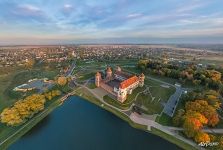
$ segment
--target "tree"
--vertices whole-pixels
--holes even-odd
[[[196,133],[198,134],[195,135],[195,138],[194,138],[197,143],[206,142],[210,142],[211,140],[208,134],[200,131]]]
[[[58,76],[57,83],[61,86],[65,86],[67,83],[67,78],[63,76],[59,77]]]
[[[185,110],[181,109],[180,108],[177,112],[177,113],[173,118],[173,123],[175,126],[179,126],[182,125],[183,121],[183,117],[185,113]]]
[[[195,136],[196,134],[203,126],[202,124],[198,119],[190,117],[186,117],[183,125],[184,131],[184,132],[186,135],[186,136],[190,138]]]
[[[45,100],[45,96],[40,94],[34,94],[30,96],[29,96],[22,100],[17,101],[12,107],[6,108],[3,111],[0,115],[0,119],[2,123],[6,123],[6,124],[11,126],[15,126],[19,125],[23,123],[28,119],[30,118],[35,114],[44,109]]]
[[[194,118],[198,120],[199,120],[200,124],[201,122],[203,126],[204,125],[208,123],[208,120],[205,116],[198,112],[189,110],[190,111],[186,112],[185,117],[188,118]]]
[[[25,66],[27,69],[31,69],[34,65],[35,64],[35,60],[31,59],[30,59],[26,61]]]

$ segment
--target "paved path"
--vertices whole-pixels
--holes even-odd
[[[201,130],[208,133],[219,134],[223,134],[223,129],[221,129],[213,128],[215,129],[209,128]],[[170,130],[175,131],[182,131],[185,129],[178,127],[166,127]]]
[[[145,116],[136,114],[137,113],[133,113],[130,115],[130,119],[134,122],[139,124],[146,125],[148,130],[150,131],[152,127],[160,130],[165,133],[175,137],[180,140],[181,140],[190,145],[198,149],[202,149],[204,148],[200,147],[194,142],[193,141],[183,137],[183,136],[178,135],[178,133],[174,131],[169,129],[168,127],[160,125],[160,124],[152,120],[148,119]]]
[[[178,87],[176,87],[176,90],[174,94],[169,97],[169,99],[165,105],[165,106],[163,110],[164,113],[171,117],[173,117],[174,113],[179,102],[181,96],[183,92],[182,88]]]

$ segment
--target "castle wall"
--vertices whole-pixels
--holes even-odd
[[[100,84],[100,88],[101,87],[107,91],[108,92],[116,96],[118,94],[114,93],[113,88],[102,82]]]

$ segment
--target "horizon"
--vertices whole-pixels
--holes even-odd
[[[109,0],[105,2],[101,0],[97,1],[83,0],[85,1],[69,0],[63,1],[55,0],[44,1],[42,0],[23,0],[19,1],[13,0],[9,2],[6,0],[0,0],[0,29],[2,29],[0,37],[0,45],[48,45],[79,44],[223,44],[223,11],[221,7],[223,3],[221,0],[212,1],[204,0],[193,0],[189,1],[183,0],[167,0],[160,2],[143,0],[139,2],[128,0],[115,1]]]

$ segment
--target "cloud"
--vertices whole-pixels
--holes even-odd
[[[138,18],[143,16],[143,14],[139,13],[131,13],[133,14],[130,14],[126,17],[128,18],[132,18],[130,19],[134,18]]]

